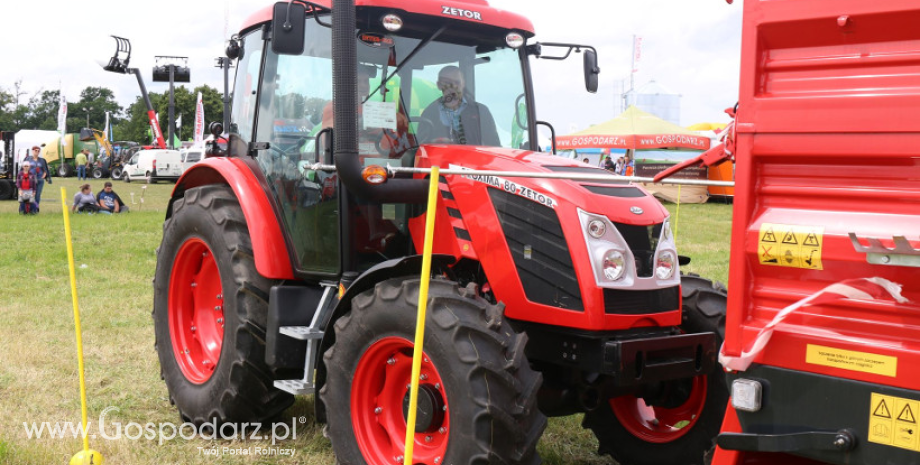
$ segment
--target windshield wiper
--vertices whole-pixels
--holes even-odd
[[[394,76],[422,49],[444,32],[447,28],[447,24],[445,24],[428,37],[418,44],[394,70],[389,75],[384,77],[378,87],[368,94],[362,102],[362,104],[366,103],[371,96],[375,94],[388,83],[389,80]]]

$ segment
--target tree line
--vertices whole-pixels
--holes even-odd
[[[104,130],[106,112],[110,112],[113,140],[128,140],[143,143],[150,142],[149,126],[147,118],[147,109],[142,97],[138,95],[134,102],[126,107],[119,106],[112,90],[104,87],[88,86],[81,91],[79,101],[67,101],[67,133],[74,133],[87,126],[87,119],[91,128]],[[0,131],[16,132],[24,129],[57,130],[60,99],[60,90],[41,90],[29,96],[22,89],[22,81],[17,81],[10,89],[0,87]],[[204,85],[189,89],[181,85],[174,88],[175,118],[181,117],[182,127],[176,130],[182,141],[192,139],[193,133],[197,93],[201,91],[205,117],[205,129],[210,121],[223,121],[222,93],[212,87]],[[167,91],[162,93],[148,93],[152,106],[159,114],[159,122],[165,139],[168,131],[168,111],[169,95]]]

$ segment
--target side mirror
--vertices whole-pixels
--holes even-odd
[[[220,137],[223,133],[223,124],[219,122],[215,121],[209,124],[209,132],[216,138]]]
[[[598,86],[598,76],[600,72],[597,63],[597,55],[594,50],[586,49],[584,52],[583,61],[586,90],[591,93],[596,93]]]
[[[306,7],[304,4],[291,2],[279,2],[274,5],[271,27],[272,34],[271,41],[272,51],[280,55],[300,55],[304,52]]]

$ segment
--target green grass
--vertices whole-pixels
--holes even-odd
[[[0,340],[0,464],[38,464],[64,463],[82,447],[79,439],[27,439],[22,422],[80,421],[80,407],[71,295],[59,187],[66,186],[68,203],[80,184],[72,178],[46,185],[41,215],[18,216],[16,201],[0,202],[0,277],[0,327],[5,328]],[[112,405],[120,409],[107,417],[109,421],[145,423],[179,422],[177,412],[168,400],[165,384],[160,380],[150,314],[152,307],[152,281],[164,212],[173,184],[144,185],[115,182],[115,191],[130,204],[132,191],[136,198],[131,213],[123,215],[71,215],[73,240],[85,354],[89,417],[94,426],[102,410]],[[681,205],[679,219],[673,217],[680,251],[694,260],[685,270],[726,282],[727,276],[728,239],[731,216],[730,205]],[[112,464],[214,464],[215,458],[203,455],[199,449],[211,447],[215,442],[202,440],[173,440],[159,447],[155,441],[106,440],[99,438],[89,441]],[[333,464],[330,444],[312,420],[312,397],[304,397],[281,416],[291,425],[297,423],[298,439],[284,442],[280,447],[297,449],[295,457],[242,457],[223,455],[215,462],[233,464]],[[580,428],[581,416],[552,419],[538,448],[546,464],[606,464],[611,458],[596,456],[597,442],[589,431]],[[247,441],[235,444],[216,441],[218,447],[270,447],[267,441]],[[94,193],[102,187],[101,181],[91,182]],[[673,215],[676,205],[667,205]]]

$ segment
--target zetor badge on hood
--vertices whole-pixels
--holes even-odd
[[[453,7],[442,6],[442,14],[452,16],[482,21],[481,13],[476,11],[467,10]]]

